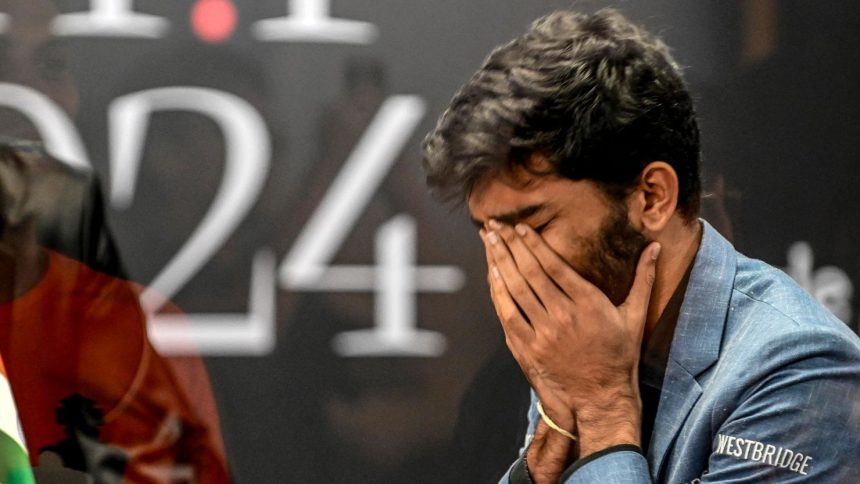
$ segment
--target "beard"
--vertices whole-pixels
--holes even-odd
[[[576,268],[580,275],[600,289],[616,307],[626,300],[634,281],[636,269],[640,255],[649,242],[644,235],[634,229],[629,222],[626,206],[617,202],[613,207],[607,219],[603,221],[596,237],[588,242],[580,266]]]

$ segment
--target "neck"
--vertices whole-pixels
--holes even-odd
[[[698,220],[687,222],[676,215],[670,221],[666,228],[656,239],[662,246],[661,252],[656,268],[656,276],[652,292],[647,316],[644,336],[647,341],[668,303],[695,257],[700,245],[702,228]]]

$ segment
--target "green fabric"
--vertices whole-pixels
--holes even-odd
[[[25,451],[17,442],[4,432],[0,431],[0,481],[4,484],[35,484],[35,480],[30,465],[28,457]]]

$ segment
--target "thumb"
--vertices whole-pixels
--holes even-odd
[[[661,250],[661,245],[656,242],[652,242],[642,253],[637,266],[635,278],[629,294],[626,300],[621,306],[627,313],[639,317],[644,318],[647,313],[649,303],[652,290],[656,276],[656,263]]]

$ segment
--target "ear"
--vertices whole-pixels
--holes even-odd
[[[662,232],[675,213],[678,201],[679,185],[677,173],[668,163],[661,161],[655,161],[648,164],[642,171],[639,178],[639,182],[629,200],[628,212],[631,217],[631,222],[644,233],[654,236]]]

